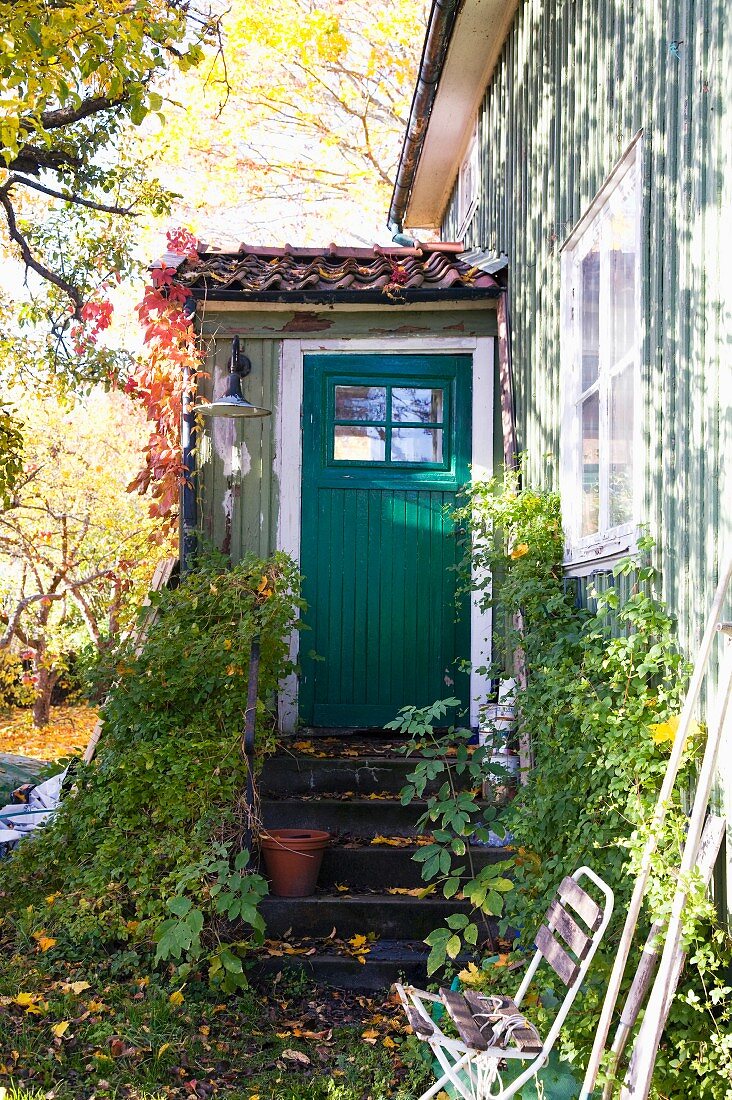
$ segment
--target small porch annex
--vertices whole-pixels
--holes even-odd
[[[203,246],[196,260],[165,257],[197,302],[197,322],[208,349],[203,397],[221,393],[235,335],[252,366],[244,386],[247,399],[273,412],[270,418],[241,421],[211,419],[196,442],[197,526],[206,538],[235,561],[249,552],[265,555],[279,549],[290,553],[303,571],[308,632],[300,646],[301,679],[288,684],[280,700],[279,715],[283,733],[301,724],[319,729],[381,727],[406,703],[424,704],[457,691],[476,725],[478,701],[485,685],[458,668],[461,659],[484,665],[491,631],[485,614],[467,605],[455,616],[455,566],[461,550],[445,508],[470,476],[489,476],[504,452],[499,420],[496,432],[496,305],[503,288],[496,277],[462,260],[459,242],[412,247],[240,248],[236,253]]]

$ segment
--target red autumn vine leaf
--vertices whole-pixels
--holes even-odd
[[[185,377],[191,395],[195,392],[197,376],[201,369],[201,357],[190,318],[185,315],[182,308],[188,297],[187,291],[174,283],[175,268],[162,265],[152,271],[152,285],[146,287],[143,298],[136,308],[143,329],[146,354],[125,384],[125,391],[144,406],[151,430],[144,454],[144,465],[127,488],[151,496],[150,515],[161,519],[161,538],[165,537],[177,522],[177,509],[180,487],[188,473],[182,463],[181,442],[181,420]],[[168,247],[171,252],[191,258],[197,257],[195,238],[185,229],[176,229],[167,234]]]

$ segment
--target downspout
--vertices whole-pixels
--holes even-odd
[[[179,552],[181,577],[191,570],[196,551],[198,516],[196,488],[196,442],[195,415],[193,408],[190,371],[187,365],[183,366],[182,386],[181,460],[183,469],[180,494]],[[184,304],[183,313],[192,325],[195,317],[196,301],[191,296]]]
[[[403,228],[403,221],[414,180],[439,82],[461,0],[433,0],[414,94],[396,176],[388,217],[388,225],[391,231],[400,233]]]

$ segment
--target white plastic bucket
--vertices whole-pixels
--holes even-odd
[[[514,705],[495,704],[488,704],[481,710],[481,728],[479,732],[479,743],[483,745],[494,741],[501,740],[505,741],[515,728],[516,722],[516,713]]]

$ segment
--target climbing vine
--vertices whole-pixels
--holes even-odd
[[[666,767],[690,670],[678,644],[675,623],[659,596],[659,577],[652,563],[653,541],[641,538],[636,557],[617,566],[590,590],[589,607],[578,606],[577,594],[563,576],[560,504],[557,494],[520,488],[516,476],[475,484],[457,518],[473,531],[468,565],[479,578],[480,602],[493,608],[498,627],[496,675],[514,675],[518,651],[528,681],[519,698],[520,721],[532,739],[535,768],[500,820],[514,837],[513,890],[506,892],[503,931],[518,930],[517,957],[523,958],[561,878],[586,862],[607,880],[616,894],[615,917],[585,984],[579,1009],[573,1012],[562,1034],[563,1053],[581,1065],[587,1060],[634,879],[635,867]],[[730,942],[703,890],[692,891],[686,914],[687,969],[672,1008],[653,1081],[657,1098],[695,1097],[722,1100],[732,1091],[732,1015],[727,978],[732,955]],[[685,797],[692,780],[701,740],[698,731],[687,746],[682,770],[658,847],[637,944],[642,945],[652,920],[666,913],[676,881],[685,824]],[[486,960],[479,974],[471,971],[468,978],[488,988],[510,992],[506,971]],[[540,1018],[556,1000],[548,986],[535,1010]],[[638,948],[628,967],[628,982],[638,962]]]
[[[146,492],[151,497],[150,514],[161,519],[161,536],[175,528],[180,487],[187,474],[183,465],[181,449],[181,418],[184,399],[196,393],[196,379],[202,365],[202,358],[191,316],[184,308],[190,293],[174,282],[175,268],[163,266],[152,269],[151,280],[137,309],[139,319],[143,328],[146,351],[125,384],[125,391],[145,408],[151,431],[144,453],[144,464],[129,486],[130,491]],[[195,238],[185,230],[177,229],[167,234],[168,249],[193,259],[197,255]]]

